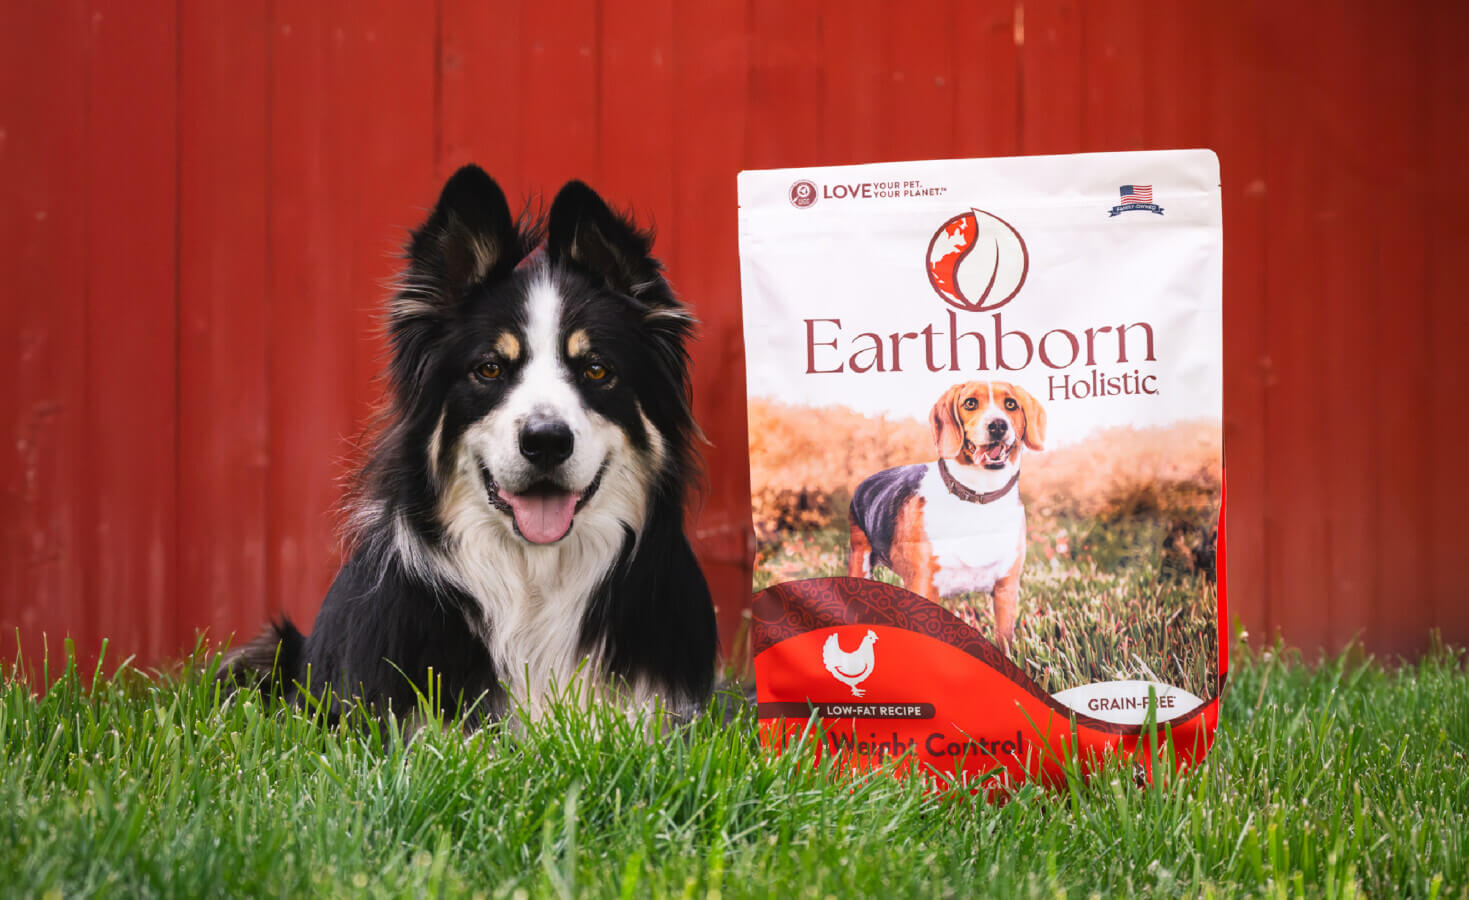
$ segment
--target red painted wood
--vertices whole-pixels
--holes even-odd
[[[826,91],[824,40],[821,17],[811,8],[772,0],[751,0],[749,18],[750,53],[747,90],[746,168],[775,168],[826,164],[819,154],[823,139],[821,111]]]
[[[1384,596],[1382,491],[1402,488],[1397,467],[1386,461],[1379,438],[1384,411],[1374,400],[1369,413],[1361,400],[1378,396],[1381,368],[1363,364],[1363,350],[1376,344],[1383,318],[1406,310],[1385,311],[1382,301],[1399,277],[1417,294],[1422,282],[1422,257],[1404,265],[1399,276],[1379,265],[1376,249],[1385,236],[1378,209],[1399,204],[1373,195],[1372,184],[1385,141],[1398,141],[1415,157],[1422,141],[1421,89],[1395,85],[1406,48],[1383,32],[1384,22],[1360,9],[1341,9],[1321,19],[1322,53],[1311,65],[1334,72],[1332,89],[1317,96],[1314,105],[1325,144],[1339,149],[1317,160],[1321,208],[1311,225],[1319,243],[1320,291],[1327,304],[1320,328],[1327,361],[1320,380],[1325,430],[1323,466],[1326,483],[1328,604],[1305,606],[1324,618],[1323,642],[1336,647],[1372,632],[1381,633],[1380,601]],[[1371,120],[1355,115],[1356,96],[1392,105],[1402,128],[1387,134]],[[1421,198],[1423,167],[1417,158],[1403,158],[1393,168],[1408,197]],[[1389,456],[1414,452],[1406,447],[1389,450]],[[1403,223],[1394,215],[1389,230]],[[1411,239],[1421,244],[1421,232]]]
[[[210,1],[179,6],[179,323],[178,594],[181,618],[192,627],[207,628],[213,642],[250,637],[266,618],[266,549],[269,458],[269,364],[272,329],[269,313],[269,147],[269,23],[267,2]]]
[[[1235,14],[1206,6],[1184,12],[1169,0],[1147,0],[1137,8],[1133,46],[1125,52],[1140,58],[1141,85],[1135,85],[1142,102],[1129,114],[1142,122],[1142,147],[1151,149],[1217,147],[1211,140],[1210,125],[1214,118],[1214,84],[1225,76],[1210,65],[1211,52],[1228,33],[1226,18],[1233,18]],[[1232,136],[1222,133],[1218,139],[1229,142]],[[1244,125],[1244,131],[1250,133],[1249,123],[1230,123]]]
[[[835,165],[879,161],[884,158],[883,136],[888,126],[883,120],[884,92],[891,75],[885,36],[890,26],[882,0],[828,0],[822,7],[820,17],[820,48],[822,92],[819,103],[807,113],[819,117],[820,133],[817,144],[805,147],[807,153],[819,153],[821,164]],[[815,164],[811,159],[800,164]]]
[[[1100,151],[1138,150],[1148,148],[1144,136],[1150,110],[1157,101],[1153,91],[1163,86],[1147,80],[1145,76],[1151,47],[1145,39],[1154,20],[1144,14],[1144,0],[1108,0],[1103,3],[1088,3],[1083,6],[1081,57],[1083,89],[1081,111],[1082,142],[1086,149]]]
[[[45,640],[58,649],[68,633],[89,644],[90,565],[83,561],[91,534],[85,517],[90,461],[83,436],[91,367],[84,360],[85,331],[87,194],[83,189],[90,148],[85,128],[76,127],[76,110],[86,108],[86,53],[90,22],[83,4],[7,4],[0,8],[0,193],[0,273],[7,290],[0,307],[0,346],[4,347],[0,403],[0,660],[15,660],[17,633],[33,671],[40,660]],[[37,72],[47,71],[47,91],[35,90]]]
[[[968,9],[953,0],[934,0],[905,6],[900,14],[876,18],[884,39],[887,70],[881,77],[878,146],[882,158],[891,160],[933,158],[953,155],[956,129],[954,102],[954,45],[944,37],[958,19],[983,15],[984,6]]]
[[[1423,164],[1426,133],[1426,60],[1417,55],[1421,39],[1419,16],[1363,17],[1359,46],[1374,51],[1357,63],[1364,71],[1361,99],[1368,109],[1394,108],[1396,127],[1385,129],[1370,120],[1347,140],[1335,141],[1336,155],[1352,169],[1337,185],[1362,199],[1360,219],[1348,226],[1369,231],[1360,249],[1365,257],[1365,280],[1373,289],[1361,307],[1346,314],[1375,320],[1375,333],[1365,333],[1359,356],[1383,361],[1372,367],[1375,384],[1372,434],[1389,440],[1375,447],[1369,480],[1375,490],[1376,538],[1373,557],[1381,572],[1376,646],[1385,652],[1415,654],[1427,647],[1429,635],[1423,625],[1431,616],[1428,510],[1434,485],[1428,466],[1432,457],[1428,442],[1414,438],[1434,429],[1435,410],[1427,404],[1435,361],[1429,355],[1431,307],[1427,293],[1425,209],[1444,202],[1428,183]],[[1338,101],[1339,118],[1355,121],[1348,102]],[[1402,191],[1380,192],[1385,172]]]
[[[954,26],[950,31],[951,55],[955,75],[953,155],[962,157],[1015,155],[1019,153],[1020,125],[1020,71],[1025,29],[1023,4],[992,2],[977,5],[960,4]]]
[[[571,178],[579,178],[593,185],[599,182],[601,145],[599,100],[601,69],[597,3],[593,0],[571,0],[561,3],[525,3],[521,13],[522,64],[520,121],[508,139],[521,142],[522,180],[526,191],[542,194],[548,208],[556,188]]]
[[[1469,641],[1459,556],[1469,495],[1455,454],[1466,438],[1461,402],[1466,177],[1465,59],[1451,43],[1469,24],[1463,8],[1419,0],[1385,21],[1370,4],[1192,6],[1150,0],[983,2],[912,6],[872,0],[809,7],[752,0],[689,4],[578,1],[573,7],[441,0],[429,10],[388,3],[207,3],[10,5],[0,12],[0,273],[12,288],[0,314],[8,354],[0,410],[6,438],[0,473],[0,648],[70,631],[91,653],[103,637],[151,662],[185,650],[196,628],[252,630],[269,610],[310,621],[337,566],[336,512],[376,395],[382,347],[374,326],[399,244],[455,165],[480,160],[516,200],[578,176],[660,226],[659,253],[704,324],[693,370],[696,411],[710,438],[708,491],[692,528],[729,639],[738,629],[749,588],[748,500],[733,182],[738,169],[906,158],[1210,145],[1222,158],[1226,231],[1225,428],[1231,483],[1231,608],[1254,634],[1332,648],[1360,633],[1369,648],[1412,653],[1436,622],[1449,640]],[[1365,488],[1379,449],[1359,432],[1363,399],[1401,440]]]
[[[1082,110],[1085,73],[1082,64],[1082,41],[1085,6],[1073,0],[1029,0],[1023,4],[1024,45],[1021,54],[1019,152],[1023,154],[1053,154],[1095,149],[1083,143]]]
[[[1469,479],[1463,478],[1463,448],[1469,445],[1469,421],[1462,413],[1468,381],[1464,352],[1464,336],[1469,334],[1469,306],[1462,302],[1464,286],[1469,284],[1469,256],[1462,251],[1469,239],[1469,225],[1464,211],[1469,208],[1469,187],[1463,170],[1469,156],[1469,98],[1464,90],[1466,67],[1459,37],[1469,29],[1469,9],[1456,5],[1437,5],[1421,10],[1419,38],[1426,75],[1426,125],[1423,137],[1426,175],[1421,207],[1424,216],[1425,294],[1431,299],[1425,324],[1431,369],[1426,398],[1430,426],[1422,439],[1428,450],[1427,475],[1429,482],[1428,533],[1425,540],[1432,604],[1428,621],[1440,629],[1443,640],[1462,645],[1469,643],[1469,598],[1464,572],[1465,511],[1469,509]]]
[[[1265,223],[1266,261],[1272,273],[1265,286],[1265,314],[1269,324],[1263,340],[1272,374],[1263,411],[1268,456],[1266,495],[1270,504],[1266,519],[1268,599],[1272,609],[1271,626],[1287,634],[1321,634],[1322,608],[1316,603],[1301,603],[1298,598],[1319,595],[1328,578],[1325,540],[1327,488],[1322,462],[1328,453],[1320,395],[1325,354],[1321,331],[1327,309],[1321,290],[1321,219],[1328,199],[1322,194],[1321,125],[1318,115],[1302,111],[1316,109],[1323,92],[1310,75],[1315,60],[1305,55],[1285,55],[1276,35],[1260,43],[1270,60],[1271,90],[1283,101],[1269,105],[1264,122],[1271,152],[1266,161],[1264,180],[1270,201]],[[1306,18],[1329,13],[1324,2],[1301,14]],[[1277,447],[1290,447],[1292,452],[1278,453]],[[1280,260],[1294,260],[1294,265],[1279,265]]]
[[[522,34],[522,4],[516,0],[442,0],[440,15],[439,101],[441,142],[438,175],[441,180],[466,163],[476,162],[500,183],[514,208],[518,209],[527,188],[522,182],[522,79],[526,49]]]
[[[76,263],[84,267],[87,325],[83,362],[89,372],[84,443],[87,467],[85,516],[92,535],[92,554],[77,561],[90,569],[88,637],[110,639],[115,659],[131,653],[152,661],[190,642],[194,624],[181,617],[176,590],[175,497],[177,422],[176,23],[174,2],[101,2],[92,6],[89,35],[89,94],[86,121],[90,151],[81,181],[90,203],[83,251]]]
[[[674,88],[673,0],[607,0],[601,5],[597,87],[600,128],[600,176],[593,186],[620,207],[634,213],[641,225],[656,224],[658,233],[667,237],[657,248],[670,265],[676,264],[684,251],[673,214],[673,137],[675,129]]]

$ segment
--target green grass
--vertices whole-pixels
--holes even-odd
[[[406,738],[395,726],[335,728],[244,694],[222,699],[205,675],[89,677],[69,667],[42,696],[12,675],[0,690],[0,891],[9,896],[381,895],[802,897],[1013,896],[1469,896],[1469,680],[1463,652],[1440,650],[1418,664],[1394,668],[1337,659],[1312,667],[1275,653],[1245,660],[1232,674],[1219,741],[1208,763],[1181,778],[1141,788],[1120,767],[1056,793],[1026,786],[1001,805],[921,792],[919,783],[878,777],[852,783],[813,768],[798,754],[773,759],[759,749],[748,713],[702,719],[650,739],[644,727],[615,713],[563,711],[533,727],[488,729],[469,738],[431,722]]]
[[[1200,574],[1165,573],[1168,568],[1161,549],[1168,528],[1150,517],[1110,522],[1074,519],[1056,520],[1031,538],[1021,587],[1020,614],[1010,655],[1018,665],[1048,692],[1097,681],[1133,679],[1153,680],[1183,688],[1207,699],[1218,692],[1218,632],[1217,587]],[[966,594],[946,603],[985,632],[989,629],[990,603],[988,596]],[[1071,553],[1046,557],[1046,541],[1063,527],[1071,537]]]

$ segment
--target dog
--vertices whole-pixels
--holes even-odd
[[[686,344],[695,324],[651,255],[652,239],[578,180],[561,187],[544,219],[512,215],[502,189],[479,167],[465,166],[448,179],[430,216],[410,237],[404,274],[387,314],[389,409],[356,483],[346,558],[307,637],[286,618],[226,658],[226,670],[296,699],[328,689],[336,702],[359,699],[377,711],[410,716],[426,696],[440,713],[480,722],[529,708],[533,712],[575,680],[590,695],[685,715],[697,710],[711,692],[718,646],[714,612],[707,583],[684,532],[684,503],[697,470]]]
[[[967,592],[991,593],[996,636],[1003,647],[1013,639],[1018,610],[1019,583],[1026,552],[1025,512],[1018,489],[1023,449],[1044,450],[1046,411],[1026,389],[1006,382],[972,381],[947,388],[931,409],[931,426],[939,460],[884,470],[865,478],[856,489],[849,508],[850,548],[848,575],[870,578],[874,564],[884,565],[901,577],[905,588],[932,601]]]

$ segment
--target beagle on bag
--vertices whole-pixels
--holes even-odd
[[[1190,150],[901,163],[742,172],[738,192],[753,521],[757,540],[752,637],[762,738],[779,748],[819,718],[815,749],[861,771],[889,763],[951,782],[1054,779],[1068,754],[1090,766],[1110,753],[1144,755],[1150,728],[1171,736],[1179,765],[1202,760],[1214,735],[1225,671],[1224,473],[1222,439],[1222,241],[1218,160],[1211,151]]]

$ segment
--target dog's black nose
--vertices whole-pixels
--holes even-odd
[[[1009,427],[1009,423],[1003,419],[997,419],[989,423],[987,427],[988,434],[991,440],[997,441],[1003,439],[1007,434]]]
[[[538,418],[527,422],[519,432],[519,448],[523,457],[535,464],[547,467],[556,465],[566,460],[573,453],[574,441],[572,431],[565,423],[555,419]]]

